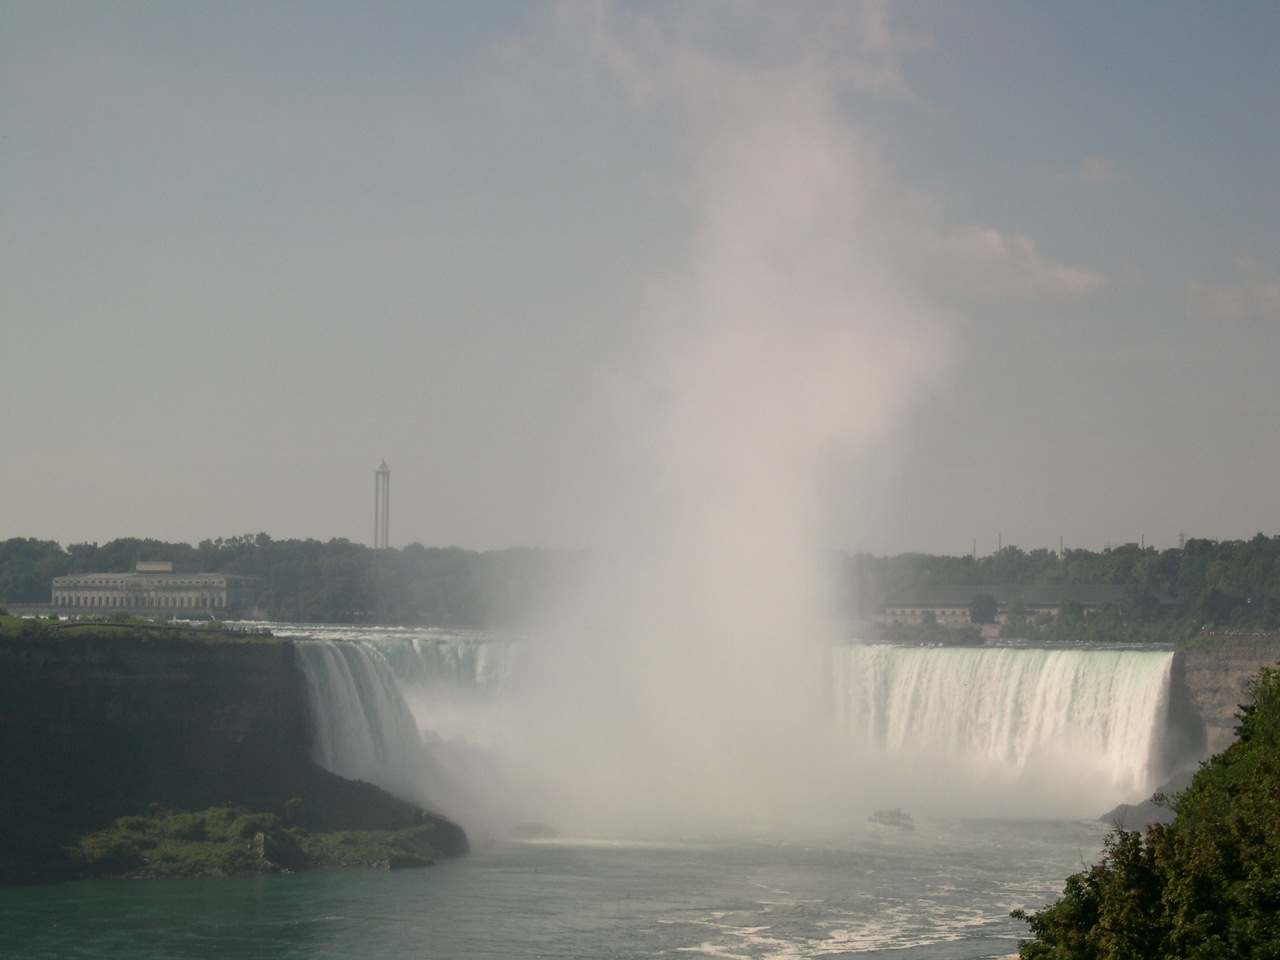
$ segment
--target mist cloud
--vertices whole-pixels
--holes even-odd
[[[628,110],[672,112],[685,132],[681,190],[697,227],[685,261],[636,310],[638,353],[613,370],[619,473],[600,561],[565,600],[537,675],[530,748],[534,769],[523,795],[552,794],[562,817],[572,808],[598,828],[604,811],[617,822],[745,823],[795,807],[794,783],[804,780],[816,799],[815,770],[827,786],[848,773],[824,764],[823,647],[831,591],[821,547],[836,504],[827,498],[834,466],[863,455],[898,428],[950,362],[950,333],[941,311],[910,285],[884,199],[895,190],[870,137],[858,127],[841,98],[853,91],[910,99],[885,51],[899,49],[880,16],[832,18],[832,8],[803,7],[762,62],[766,34],[740,33],[715,45],[702,38],[696,21],[625,20],[612,8],[572,8],[559,22],[558,49],[577,47],[584,78],[604,95],[622,93]],[[875,510],[875,503],[845,489],[840,510]],[[555,788],[539,780],[550,770],[572,782]],[[790,42],[807,28],[814,43]]]

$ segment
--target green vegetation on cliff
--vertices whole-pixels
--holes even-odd
[[[244,808],[215,807],[197,811],[164,811],[118,818],[110,827],[76,838],[68,851],[77,868],[88,876],[167,878],[285,872],[322,867],[379,867],[391,869],[428,866],[438,858],[465,853],[465,844],[457,827],[429,816],[420,823],[395,829],[353,829],[313,832],[299,823],[291,825],[273,813],[253,813]],[[287,818],[304,806],[301,798],[295,798],[286,807]]]
[[[1150,827],[1144,835],[1119,829],[1108,838],[1102,862],[1068,879],[1062,899],[1037,913],[1014,912],[1028,921],[1035,939],[1022,943],[1020,954],[1024,960],[1150,960],[1155,957],[1194,960],[1256,960],[1280,957],[1280,670],[1264,668],[1252,687],[1253,703],[1243,708],[1237,742],[1203,766],[1188,789],[1174,801],[1175,821]]]
[[[285,638],[276,638],[266,628],[231,629],[216,620],[197,623],[161,619],[152,620],[119,614],[103,617],[68,619],[10,616],[0,607],[0,637],[11,637],[29,640],[65,640],[83,636],[93,636],[138,643],[179,642],[206,644],[242,643],[263,644],[288,643]]]

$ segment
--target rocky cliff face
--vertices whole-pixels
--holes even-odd
[[[129,802],[143,788],[154,802],[178,802],[233,789],[262,771],[305,757],[307,736],[305,693],[288,642],[207,643],[104,634],[43,638],[7,638],[0,646],[0,750],[7,764],[35,782],[86,790],[96,806],[108,808]]]
[[[1262,667],[1276,666],[1280,658],[1280,647],[1265,644],[1255,645],[1246,641],[1223,644],[1220,648],[1185,651],[1179,653],[1184,687],[1191,706],[1204,725],[1206,737],[1206,756],[1222,752],[1234,741],[1239,707],[1249,701],[1248,685]]]
[[[38,877],[40,863],[49,862],[48,876],[58,876],[57,853],[68,838],[104,826],[116,817],[161,808],[188,809],[225,805],[284,815],[288,809],[297,824],[315,829],[394,829],[422,822],[423,813],[368,784],[348,781],[320,769],[309,758],[310,735],[305,685],[290,642],[267,638],[201,640],[107,630],[51,631],[41,636],[0,635],[0,880]],[[466,837],[458,831],[449,854],[465,851]]]

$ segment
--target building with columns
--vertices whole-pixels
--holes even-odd
[[[248,615],[256,608],[258,594],[256,578],[224,573],[197,573],[174,571],[171,561],[137,562],[132,573],[93,573],[58,577],[53,579],[52,604],[56,612],[63,615],[121,613],[186,617],[206,617],[219,618]]]

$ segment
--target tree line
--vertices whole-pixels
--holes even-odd
[[[343,539],[276,540],[263,533],[205,540],[196,545],[135,538],[61,546],[55,542],[21,537],[0,542],[0,603],[49,603],[52,578],[67,574],[131,571],[138,560],[169,560],[179,569],[249,575],[262,580],[261,610],[270,619],[315,622],[369,622],[463,626],[501,626],[530,620],[554,597],[558,586],[587,558],[581,554],[532,548],[483,551],[420,545],[378,550]],[[1179,640],[1205,629],[1250,632],[1280,630],[1280,536],[1258,535],[1249,540],[1223,541],[1196,539],[1163,551],[1132,544],[1092,551],[1082,549],[1025,551],[1011,544],[988,556],[832,554],[839,612],[848,619],[870,619],[911,588],[932,585],[1059,584],[1111,584],[1125,587],[1122,600],[1088,612],[1067,603],[1057,618],[1032,617],[1014,609],[1006,629],[1032,640]]]
[[[920,586],[974,585],[976,601],[984,584],[1105,584],[1125,587],[1120,600],[1091,611],[1065,602],[1058,617],[1034,616],[1014,605],[1003,631],[1008,635],[1043,641],[1180,642],[1202,631],[1273,632],[1280,630],[1280,537],[1260,534],[1248,540],[1188,539],[1183,546],[1161,550],[1132,543],[1096,551],[1082,549],[1025,551],[1011,544],[988,556],[936,556],[912,552],[884,558],[862,553],[842,557],[840,578],[845,588],[846,616],[871,619],[889,602]]]

